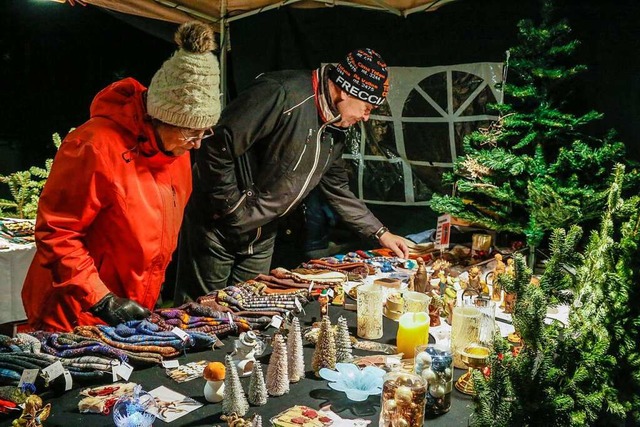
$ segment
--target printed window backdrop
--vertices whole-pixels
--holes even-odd
[[[407,205],[428,205],[432,192],[450,193],[451,189],[441,183],[442,174],[452,168],[454,160],[462,153],[463,138],[479,127],[484,127],[497,118],[495,112],[489,111],[488,104],[502,102],[501,90],[503,63],[477,63],[423,68],[413,67],[390,67],[390,89],[387,101],[374,112],[369,121],[353,128],[349,133],[347,149],[343,157],[352,165],[351,188],[359,198],[369,203]]]

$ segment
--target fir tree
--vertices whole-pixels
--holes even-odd
[[[318,376],[321,368],[335,369],[336,361],[336,351],[334,333],[328,316],[324,316],[322,319],[318,338],[316,343],[316,347],[313,356],[312,367],[316,376]]]
[[[515,358],[506,351],[506,344],[499,338],[491,362],[491,377],[486,379],[481,375],[474,376],[477,393],[473,426],[574,426],[627,425],[640,422],[640,355],[637,348],[640,337],[640,309],[636,303],[640,293],[638,278],[640,266],[640,197],[634,196],[626,200],[621,199],[621,190],[624,179],[623,166],[617,166],[600,230],[591,234],[584,257],[573,250],[581,232],[574,226],[567,234],[557,230],[552,237],[552,255],[538,286],[529,285],[530,273],[521,257],[515,259],[515,277],[503,277],[506,289],[518,293],[512,322],[523,339],[523,348]],[[544,319],[548,305],[572,299],[568,325],[545,324]]]
[[[338,320],[338,325],[336,335],[336,362],[341,363],[348,363],[352,362],[353,358],[352,353],[352,348],[350,336],[346,318],[340,316]]]
[[[267,374],[266,387],[270,396],[280,396],[289,392],[288,365],[286,346],[283,338],[281,334],[275,334],[272,345],[273,349],[269,362]]]
[[[0,199],[0,215],[9,216],[20,218],[35,218],[40,195],[49,175],[53,161],[53,159],[46,159],[44,168],[33,166],[27,170],[23,171],[18,171],[8,175],[0,175],[0,182],[8,185],[13,200]],[[58,150],[62,142],[58,133],[54,133],[52,137],[54,145]]]
[[[289,381],[293,383],[297,382],[305,376],[305,370],[303,348],[299,319],[294,317],[289,331],[287,340],[288,370]]]
[[[261,406],[267,403],[268,398],[266,386],[260,361],[256,360],[253,367],[250,379],[248,394],[248,400],[252,405]]]
[[[225,355],[225,362],[226,371],[225,384],[225,391],[222,406],[222,412],[226,415],[230,415],[234,413],[241,417],[245,416],[249,408],[249,404],[247,400],[239,378],[238,373],[233,362],[231,355]]]
[[[550,0],[543,1],[542,21],[537,27],[530,19],[519,22],[519,45],[511,50],[507,57],[509,75],[504,87],[505,104],[491,106],[499,112],[500,119],[488,127],[472,133],[464,142],[464,155],[456,159],[453,172],[445,176],[445,181],[454,184],[456,196],[434,195],[430,205],[434,211],[449,214],[498,231],[507,231],[525,235],[530,246],[538,246],[548,231],[598,218],[603,210],[606,200],[605,191],[609,172],[615,163],[623,160],[624,145],[614,140],[613,131],[601,138],[588,135],[587,125],[603,116],[593,110],[583,114],[572,114],[567,107],[568,92],[570,85],[585,68],[581,65],[571,65],[571,56],[579,45],[578,41],[570,39],[570,28],[566,21],[555,18]]]

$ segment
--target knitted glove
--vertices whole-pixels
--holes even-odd
[[[150,316],[151,312],[134,301],[124,298],[117,297],[113,293],[109,293],[96,304],[90,308],[90,312],[104,321],[109,325],[114,326],[132,320],[141,320]]]

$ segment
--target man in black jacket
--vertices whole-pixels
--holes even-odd
[[[403,239],[389,231],[349,189],[347,173],[342,156],[347,128],[361,120],[368,120],[372,110],[384,102],[388,89],[388,69],[380,55],[370,49],[360,49],[352,52],[337,65],[326,65],[313,71],[281,71],[261,75],[224,109],[211,140],[196,155],[193,171],[193,192],[186,210],[181,235],[175,303],[192,300],[213,290],[250,279],[269,270],[277,228],[277,220],[290,212],[318,185],[330,204],[345,222],[363,237],[375,237],[382,246],[392,249],[400,257],[408,257],[408,249]]]

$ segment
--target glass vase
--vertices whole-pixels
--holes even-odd
[[[396,372],[391,372],[384,376],[384,380],[381,401],[381,412],[379,422],[379,427],[405,427],[422,426],[424,422],[426,396],[427,394],[427,388],[423,379],[415,374]]]
[[[451,406],[451,394],[453,387],[453,355],[450,349],[436,344],[430,344],[417,346],[415,352],[414,373],[422,377],[428,388],[426,399],[425,413],[430,416],[440,415],[449,411]]]

